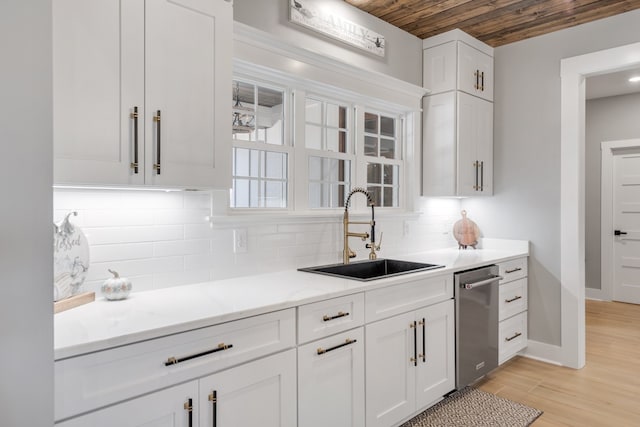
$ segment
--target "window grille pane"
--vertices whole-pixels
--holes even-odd
[[[305,128],[305,143],[306,147],[311,149],[322,150],[322,127],[314,125],[307,124]]]
[[[250,158],[249,165],[250,175],[248,176],[254,177],[258,177],[260,172],[260,151],[258,150],[249,150],[250,152]]]
[[[306,109],[305,114],[307,123],[311,123],[321,125],[322,123],[322,102],[314,99],[306,98]]]
[[[268,208],[281,208],[286,207],[284,203],[286,190],[284,183],[277,181],[268,181],[264,183],[264,192],[265,196],[264,198],[265,204],[264,206]]]
[[[233,176],[241,176],[245,177],[249,176],[249,149],[234,148],[234,159],[233,166],[234,164]]]
[[[382,165],[374,163],[367,163],[367,183],[372,184],[382,184]]]
[[[377,157],[378,155],[378,139],[377,137],[365,136],[364,150],[364,154],[368,156],[372,156]]]
[[[383,197],[383,206],[386,207],[393,207],[398,205],[395,188],[391,187],[384,187],[383,192],[384,196]]]
[[[351,162],[347,160],[310,156],[309,161],[309,204],[310,208],[336,208],[344,206],[344,200],[349,187],[349,183],[351,172]]]
[[[381,116],[380,119],[380,133],[382,136],[395,137],[395,119],[393,118]]]
[[[327,118],[326,123],[327,126],[336,128],[340,127],[340,117],[339,119],[340,112],[340,108],[338,105],[327,103],[326,106],[326,114]]]
[[[234,190],[233,192],[234,198],[233,202],[235,207],[249,207],[249,180],[245,179],[235,179],[233,182],[233,186]]]
[[[367,190],[370,194],[373,200],[375,206],[382,206],[381,201],[381,187],[367,186]]]
[[[399,167],[395,165],[384,165],[384,179],[383,183],[389,185],[398,185],[398,173]]]
[[[396,145],[395,140],[380,138],[380,156],[391,159],[396,159],[396,149],[395,151]]]
[[[370,113],[365,113],[364,121],[365,120],[364,126],[365,132],[369,133],[378,134],[378,115]]]
[[[265,171],[264,176],[267,178],[280,179],[284,179],[286,176],[286,155],[283,153],[270,152],[266,152],[265,159]]]
[[[258,99],[257,118],[258,140],[270,144],[281,145],[284,143],[283,136],[283,101],[284,95],[282,91],[262,87],[258,87]]]

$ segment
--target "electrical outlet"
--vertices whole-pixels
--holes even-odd
[[[244,228],[240,229],[234,229],[234,253],[243,253],[247,252],[248,241],[247,233],[247,229]]]

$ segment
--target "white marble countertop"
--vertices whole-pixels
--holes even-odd
[[[321,300],[397,284],[417,278],[446,274],[528,255],[528,242],[518,241],[495,241],[501,243],[493,245],[485,244],[485,249],[471,250],[445,249],[392,258],[429,263],[442,264],[444,268],[364,282],[292,270],[189,285],[131,294],[128,299],[120,301],[108,301],[100,298],[94,302],[54,315],[54,357],[58,360],[211,325],[310,303]]]

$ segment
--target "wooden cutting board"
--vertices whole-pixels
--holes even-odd
[[[75,307],[89,303],[95,301],[95,292],[87,292],[72,296],[68,298],[55,302],[54,303],[54,314],[57,313],[68,310]]]

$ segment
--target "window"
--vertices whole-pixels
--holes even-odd
[[[308,95],[305,100],[305,146],[307,150],[308,166],[308,186],[309,194],[308,207],[314,209],[343,207],[345,199],[351,187],[352,162],[354,158],[350,132],[350,107],[342,103],[319,99]]]
[[[364,112],[364,153],[366,164],[367,190],[371,193],[376,205],[383,207],[399,207],[400,174],[402,149],[400,139],[401,119],[377,113]]]
[[[245,70],[242,77],[237,76],[232,84],[232,117],[233,143],[231,207],[235,209],[258,210],[264,209],[305,211],[312,210],[332,210],[344,208],[345,199],[351,189],[357,186],[365,187],[372,195],[376,206],[384,208],[397,208],[403,206],[405,164],[403,139],[405,122],[403,113],[407,109],[399,109],[385,102],[288,76],[269,74],[269,78],[278,83],[267,82],[250,70]],[[357,199],[354,204],[355,209],[365,208]]]
[[[285,143],[285,91],[279,88],[269,87],[247,81],[233,80],[232,128],[233,142],[232,192],[231,206],[235,208],[286,208],[288,204],[288,163],[290,148]]]

